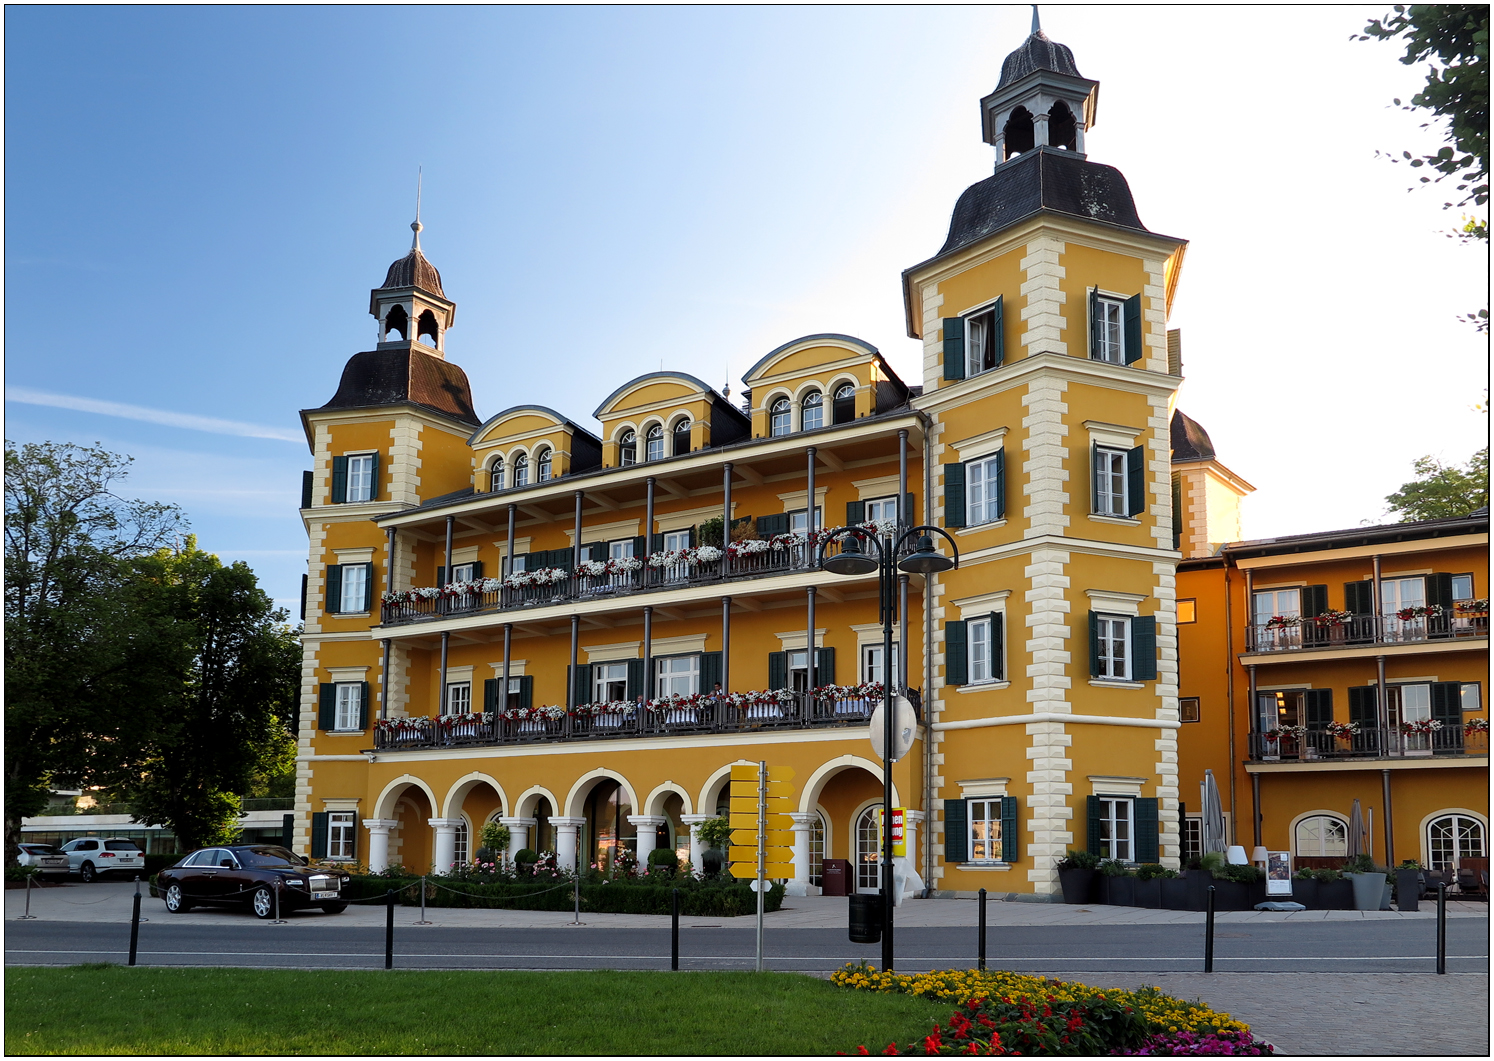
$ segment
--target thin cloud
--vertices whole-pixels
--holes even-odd
[[[75,410],[211,433],[243,437],[264,438],[292,442],[305,442],[303,433],[280,428],[142,407],[134,405],[38,391],[22,387],[7,387],[6,398],[10,402]]]

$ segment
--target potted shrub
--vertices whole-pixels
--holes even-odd
[[[697,828],[697,835],[703,847],[701,872],[708,877],[719,875],[725,867],[726,859],[726,849],[730,842],[731,829],[728,817],[719,816],[700,823]]]
[[[1312,869],[1304,867],[1295,872],[1292,879],[1292,900],[1297,902],[1310,909],[1318,909],[1317,880]]]
[[[475,853],[476,862],[495,864],[501,862],[504,852],[510,847],[511,835],[509,828],[496,821],[490,821],[483,827],[480,837],[481,845]]]
[[[1328,868],[1323,868],[1312,871],[1317,883],[1318,905],[1324,910],[1347,910],[1354,909],[1353,891],[1353,883],[1341,875],[1339,871]]]
[[[679,861],[675,852],[667,848],[657,848],[650,852],[647,861],[649,877],[655,876],[667,878],[674,876],[678,868]]]
[[[1099,860],[1098,856],[1087,851],[1077,851],[1071,850],[1056,864],[1065,903],[1079,905],[1089,902]]]
[[[1137,868],[1133,887],[1134,895],[1134,905],[1145,908],[1158,909],[1163,907],[1162,891],[1164,880],[1178,877],[1176,872],[1159,864],[1142,864]]]
[[[1342,871],[1344,875],[1353,882],[1354,909],[1361,911],[1377,911],[1381,909],[1387,880],[1385,872],[1375,866],[1371,857],[1365,853],[1357,856],[1345,864]]]
[[[514,862],[516,871],[522,875],[532,874],[534,865],[539,861],[539,855],[534,849],[524,848],[514,853]]]
[[[1407,859],[1395,871],[1395,890],[1397,906],[1400,911],[1418,911],[1421,890],[1422,868],[1418,861]]]
[[[1135,879],[1130,870],[1123,862],[1113,859],[1105,859],[1100,862],[1098,869],[1100,876],[1101,891],[1100,902],[1110,905],[1129,906],[1134,905],[1134,887]]]

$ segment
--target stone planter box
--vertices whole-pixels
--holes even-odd
[[[1256,901],[1253,897],[1254,887],[1235,881],[1216,878],[1211,882],[1215,889],[1215,911],[1242,911],[1252,909]]]
[[[1134,885],[1137,879],[1131,876],[1108,876],[1100,874],[1101,902],[1109,905],[1124,906],[1136,906]]]
[[[1095,901],[1091,897],[1097,874],[1094,869],[1075,869],[1059,871],[1061,888],[1065,904],[1082,905]]]
[[[1360,911],[1377,911],[1381,909],[1386,883],[1383,873],[1345,873],[1345,877],[1352,881],[1353,897],[1353,909]]]
[[[1184,876],[1176,878],[1163,878],[1159,880],[1161,908],[1172,910],[1190,910],[1194,908],[1192,902],[1190,877]]]
[[[1399,869],[1395,870],[1397,905],[1400,911],[1407,912],[1419,910],[1420,884],[1420,870],[1414,869]]]
[[[1349,910],[1354,909],[1353,881],[1345,879],[1316,883],[1318,895],[1318,908],[1326,910]]]
[[[1154,878],[1147,880],[1136,878],[1134,884],[1134,905],[1144,908],[1155,909],[1162,909],[1162,886],[1164,882],[1164,878]]]
[[[1318,909],[1318,886],[1319,882],[1314,879],[1293,879],[1291,900],[1300,903],[1309,909]]]

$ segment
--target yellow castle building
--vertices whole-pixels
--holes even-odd
[[[554,851],[566,867],[669,847],[701,867],[699,825],[725,806],[731,764],[763,760],[794,769],[794,893],[814,892],[828,860],[848,860],[854,889],[875,890],[882,765],[868,743],[868,721],[882,682],[906,691],[920,712],[913,749],[893,766],[894,803],[907,809],[906,869],[933,895],[1057,894],[1056,859],[1077,846],[1130,862],[1179,865],[1196,780],[1180,761],[1178,564],[1238,538],[1238,501],[1250,487],[1214,459],[1175,462],[1182,353],[1167,320],[1187,243],[1145,228],[1121,173],[1086,157],[1099,84],[1080,75],[1070,50],[1037,31],[1003,62],[998,87],[980,102],[982,138],[995,149],[995,171],[960,195],[942,248],[902,274],[909,336],[923,341],[922,382],[903,381],[873,344],[841,334],[808,334],[769,351],[744,375],[741,405],[685,371],[650,372],[620,384],[583,425],[546,404],[520,403],[480,419],[465,374],[446,354],[456,308],[416,240],[370,297],[379,342],[348,360],[332,400],[301,413],[313,457],[300,509],[310,537],[295,845],[318,856],[436,871],[470,858],[485,823],[504,822],[517,848]],[[958,545],[957,569],[899,578],[892,658],[885,655],[876,575],[838,576],[822,563],[845,546],[836,529],[854,525],[893,535],[920,523],[944,529]],[[1211,602],[1226,592],[1195,590],[1193,616],[1230,628]],[[1303,799],[1284,781],[1272,798]]]

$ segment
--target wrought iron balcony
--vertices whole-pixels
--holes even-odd
[[[374,731],[374,749],[386,751],[440,747],[514,745],[648,737],[730,734],[814,728],[865,727],[877,700],[827,700],[805,693],[795,693],[792,699],[777,703],[738,706],[721,699],[698,706],[670,708],[666,710],[636,709],[628,713],[605,711],[548,715],[545,708],[460,716],[415,717],[378,722]]]
[[[1400,727],[1362,727],[1356,733],[1339,735],[1325,729],[1312,729],[1303,734],[1284,733],[1274,736],[1268,733],[1256,732],[1250,734],[1250,760],[1260,762],[1400,758],[1425,758],[1455,756],[1487,756],[1489,744],[1487,729],[1467,729],[1465,725],[1451,724],[1438,729],[1421,732],[1406,732]]]
[[[1379,617],[1368,615],[1348,616],[1342,613],[1332,613],[1314,618],[1278,617],[1266,623],[1248,626],[1246,632],[1246,652],[1269,653],[1348,648],[1372,645],[1419,643],[1488,637],[1488,601],[1461,601],[1448,608],[1426,609],[1424,614],[1402,617],[1398,614]]]

